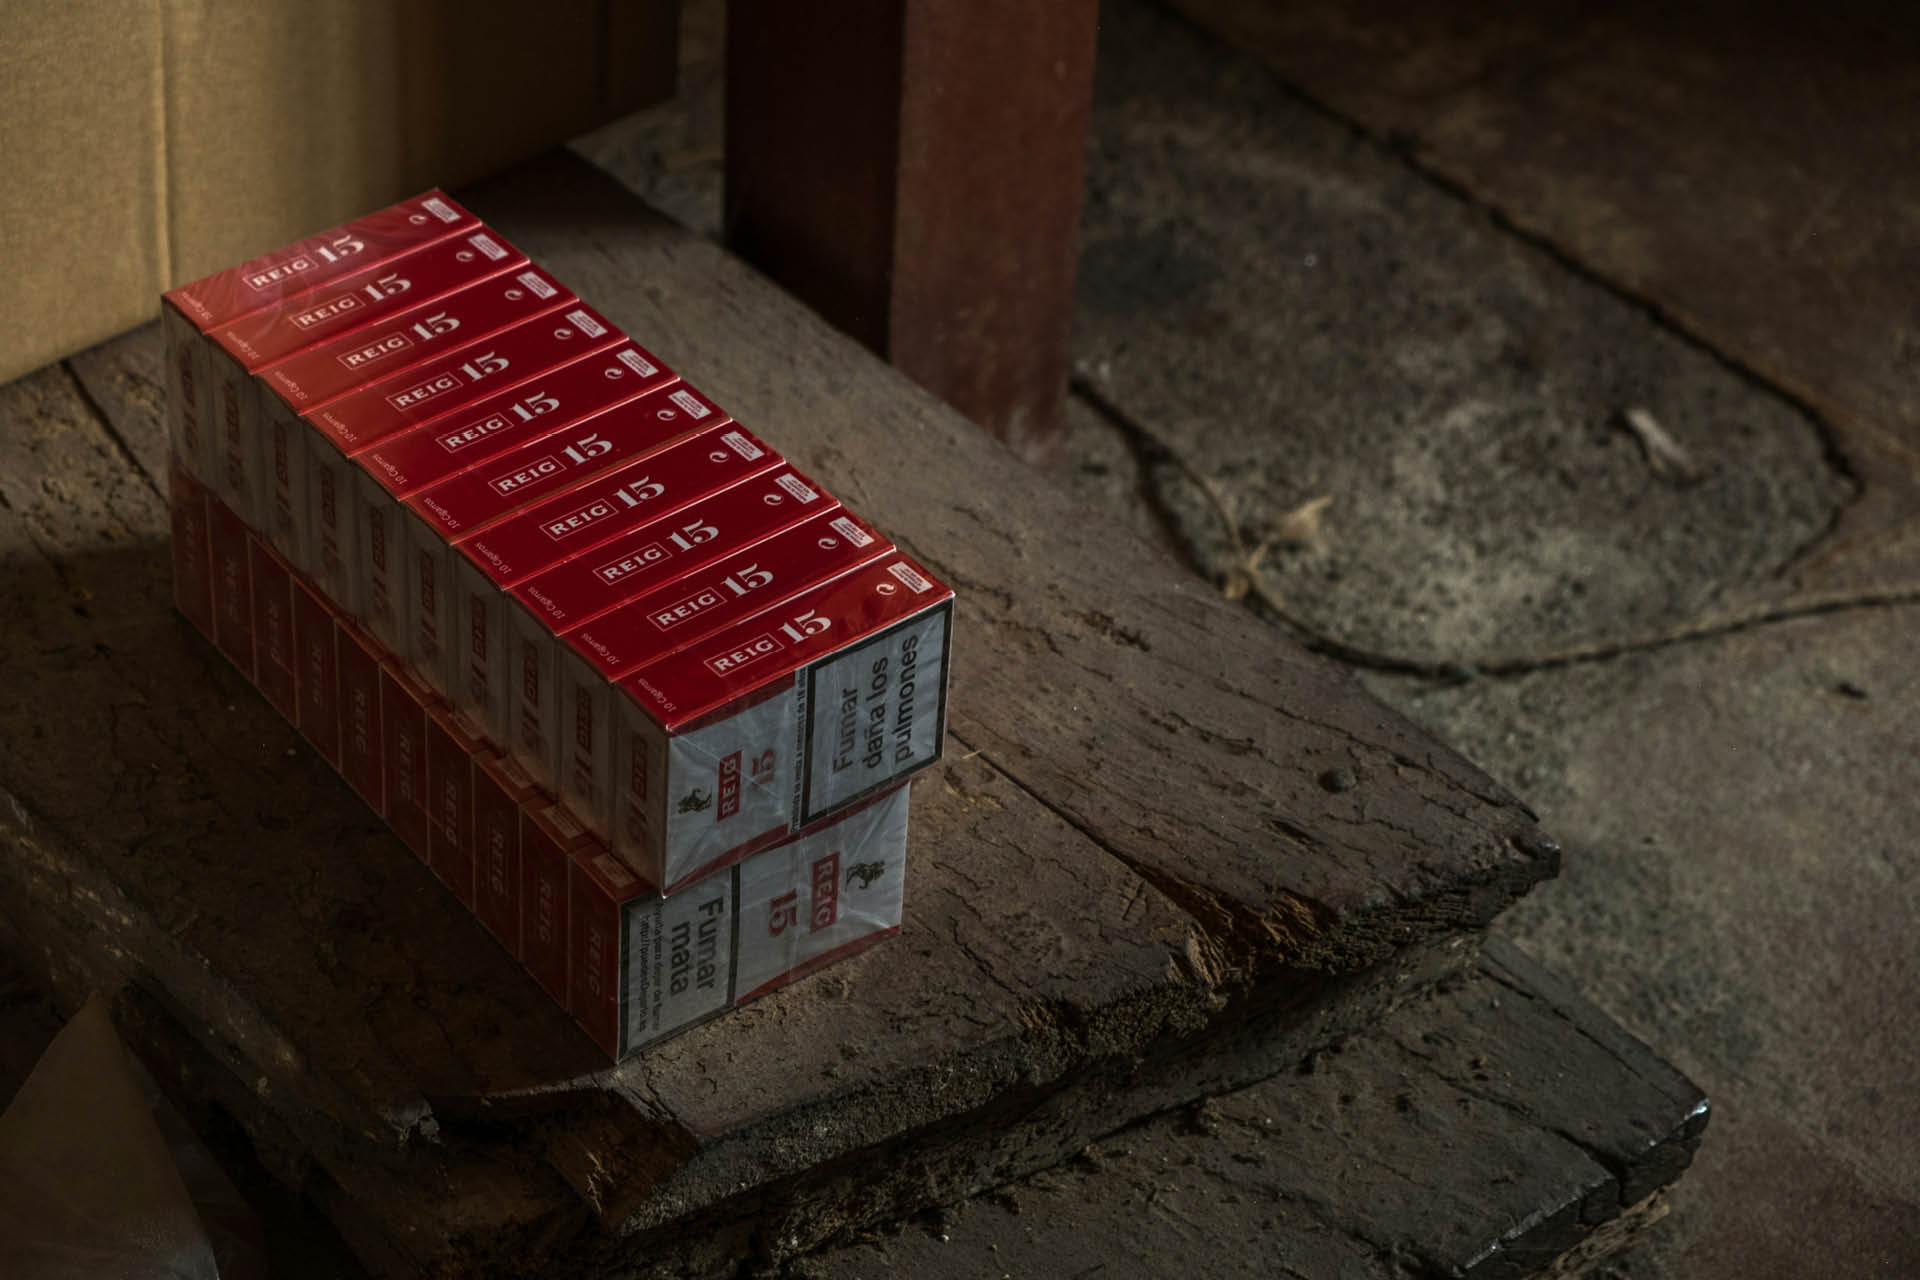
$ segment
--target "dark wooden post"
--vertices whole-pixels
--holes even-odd
[[[1096,0],[731,0],[728,17],[725,234],[734,249],[827,317],[1029,458],[1046,460],[1058,452],[1068,368],[1072,299],[1098,9]]]

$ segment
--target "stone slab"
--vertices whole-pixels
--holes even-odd
[[[1596,8],[1562,3],[1368,3],[1178,0],[1172,6],[1255,51],[1301,91],[1407,156],[1712,349],[1735,370],[1747,370],[1801,402],[1821,424],[1837,462],[1863,483],[1831,541],[1797,569],[1810,592],[1920,585],[1920,454],[1912,438],[1920,413],[1920,321],[1912,304],[1920,268],[1920,20],[1910,6],[1866,5],[1830,12],[1789,3],[1722,0],[1676,7],[1642,0]]]
[[[1477,206],[1296,95],[1268,65],[1145,3],[1118,0],[1104,12],[1075,352],[1092,421],[1077,421],[1072,443],[1078,491],[1110,508],[1157,511],[1168,541],[1206,578],[1224,585],[1302,504],[1327,498],[1314,538],[1273,541],[1257,568],[1277,610],[1339,654],[1364,662],[1482,670],[1638,642],[1697,622],[1746,597],[1789,593],[1782,575],[1854,502],[1859,488],[1831,456],[1820,420],[1543,249],[1502,230]],[[1700,470],[1693,483],[1654,468],[1623,417],[1645,409]],[[1223,514],[1168,449],[1215,488]]]

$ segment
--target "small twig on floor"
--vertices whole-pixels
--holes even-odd
[[[1620,419],[1638,441],[1654,474],[1682,487],[1699,483],[1706,475],[1705,469],[1698,464],[1679,442],[1659,424],[1648,410],[1640,407],[1629,407],[1620,413]]]

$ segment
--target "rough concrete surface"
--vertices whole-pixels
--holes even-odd
[[[1605,47],[1553,7],[1455,22],[1398,8],[1370,29],[1316,5],[1224,5],[1322,34],[1278,75],[1187,24],[1128,0],[1104,5],[1080,304],[1080,386],[1063,480],[1219,582],[1306,501],[1329,496],[1315,539],[1273,545],[1260,562],[1274,602],[1299,624],[1365,659],[1415,659],[1454,681],[1368,671],[1370,685],[1527,797],[1568,846],[1562,875],[1511,914],[1510,932],[1700,1081],[1716,1102],[1714,1129],[1648,1243],[1600,1270],[1621,1279],[1920,1274],[1920,1135],[1915,1132],[1915,834],[1909,796],[1920,754],[1912,657],[1920,609],[1870,603],[1920,595],[1910,571],[1919,460],[1901,421],[1864,412],[1903,400],[1897,371],[1918,273],[1898,252],[1902,188],[1832,177],[1877,171],[1902,137],[1861,106],[1909,91],[1897,60],[1800,58],[1781,99],[1743,69],[1780,40],[1743,22],[1728,62],[1727,24],[1686,20],[1696,39],[1636,54],[1613,9]],[[681,116],[603,135],[594,156],[698,229],[719,226],[718,163],[693,181],[670,163],[716,80],[707,63]],[[1702,474],[1663,477],[1622,415],[1644,408]],[[1817,255],[1744,243],[1797,208]],[[1748,268],[1767,282],[1734,300],[1670,291]],[[1823,421],[1794,399],[1806,386],[1844,392],[1867,367],[1875,376]],[[1775,340],[1812,315],[1873,342]],[[1576,142],[1625,128],[1645,144],[1600,155]],[[1470,678],[1487,659],[1519,658],[1508,678]],[[1828,259],[1872,286],[1832,291]],[[1661,271],[1623,253],[1661,245]],[[1292,92],[1295,71],[1314,94],[1347,120]],[[1723,237],[1719,206],[1750,220]],[[1781,621],[1810,602],[1837,612]],[[1692,271],[1685,245],[1718,255]],[[1769,111],[1809,124],[1774,130]],[[1488,203],[1551,243],[1514,230]]]
[[[1894,0],[1846,0],[1815,6],[1791,0],[1619,0],[1602,5],[1563,0],[1170,0],[1171,4],[1259,53],[1295,85],[1529,235],[1538,236],[1743,365],[1803,398],[1834,425],[1837,453],[1870,484],[1816,560],[1799,567],[1809,583],[1855,588],[1920,574],[1920,455],[1913,432],[1920,418],[1920,54],[1920,8]]]
[[[1277,548],[1263,560],[1264,580],[1289,614],[1332,640],[1377,654],[1477,665],[1659,632],[1703,612],[1731,590],[1778,572],[1851,497],[1851,484],[1824,461],[1821,434],[1795,409],[1540,250],[1491,226],[1485,216],[1368,141],[1300,104],[1256,61],[1227,55],[1181,24],[1137,7],[1114,5],[1107,12],[1085,222],[1078,353],[1084,378],[1120,425],[1148,441],[1147,485],[1173,511],[1187,556],[1219,580],[1302,502],[1329,497],[1316,546]],[[1661,476],[1622,419],[1632,407],[1647,409],[1704,473],[1691,485]],[[1182,468],[1159,460],[1155,445],[1172,451],[1217,487],[1234,531]]]
[[[1910,654],[1920,606],[1801,620],[1571,670],[1445,688],[1377,677],[1371,687],[1444,734],[1531,799],[1566,845],[1562,875],[1505,916],[1504,931],[1558,971],[1575,976],[1630,1029],[1667,1053],[1715,1098],[1714,1130],[1676,1198],[1680,1209],[1626,1275],[1640,1277],[1812,1275],[1830,1274],[1902,1276],[1920,1269],[1920,1036],[1909,995],[1920,983],[1912,923],[1920,914],[1910,793],[1920,737],[1913,726],[1920,685]]]

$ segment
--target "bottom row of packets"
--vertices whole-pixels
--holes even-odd
[[[395,833],[607,1053],[616,1059],[838,960],[898,930],[902,919],[909,793],[905,780],[666,895],[612,853],[474,725],[289,569],[175,462],[171,477],[175,603],[295,726]],[[246,547],[221,557],[234,576],[225,593],[242,605],[244,626],[225,627],[209,603],[215,529]]]
[[[904,784],[839,815],[815,831],[760,853],[663,899],[639,882],[625,865],[604,850],[583,852],[571,861],[568,897],[569,1009],[588,1033],[615,1057],[640,1048],[832,963],[897,930],[902,919],[909,792]]]

